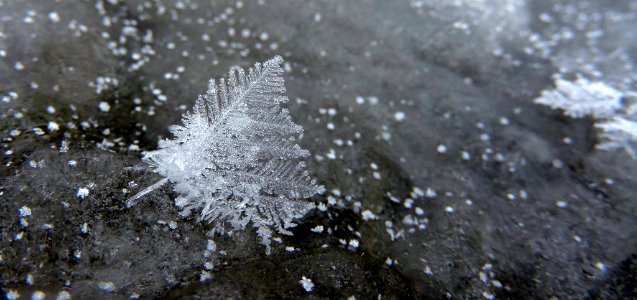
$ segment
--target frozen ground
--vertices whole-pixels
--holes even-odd
[[[621,149],[599,151],[599,133],[591,117],[574,119],[533,102],[543,91],[555,88],[555,74],[572,81],[579,76],[614,87],[621,95],[622,115],[632,119],[630,105],[636,89],[637,7],[634,1],[465,0],[357,1],[8,1],[0,1],[0,134],[2,141],[0,175],[0,287],[5,297],[90,298],[226,298],[423,299],[510,299],[637,298],[637,161]],[[178,123],[182,114],[206,88],[208,78],[222,76],[233,65],[248,66],[278,54],[284,56],[290,113],[306,130],[299,144],[313,154],[307,165],[328,192],[313,199],[321,207],[300,220],[293,237],[282,237],[269,257],[250,230],[228,237],[205,235],[211,226],[178,216],[173,189],[165,186],[131,209],[125,209],[126,198],[161,179],[140,162],[141,151],[155,149],[159,138],[168,137],[168,125]]]

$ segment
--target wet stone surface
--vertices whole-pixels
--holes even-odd
[[[553,74],[594,76],[623,91],[636,90],[634,65],[637,38],[626,31],[637,26],[637,6],[628,0],[602,4],[595,1],[456,1],[458,5],[425,0],[340,2],[332,1],[108,1],[0,1],[0,130],[2,163],[0,170],[0,288],[6,298],[171,298],[398,299],[547,299],[636,297],[637,201],[637,161],[624,152],[595,150],[598,139],[591,118],[573,119],[532,102],[544,90],[553,86]],[[168,184],[128,210],[125,199],[161,179],[139,160],[143,151],[156,149],[158,139],[170,137],[168,130],[206,89],[208,78],[219,78],[233,65],[246,67],[276,55],[283,56],[290,115],[306,130],[298,143],[312,153],[307,167],[328,191],[311,199],[319,207],[297,223],[292,236],[281,236],[269,257],[251,229],[228,236],[209,236],[210,224],[198,222],[196,215],[182,217],[173,202],[177,195]]]

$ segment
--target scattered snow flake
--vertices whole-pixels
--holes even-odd
[[[19,292],[15,290],[9,289],[5,294],[6,299],[9,300],[16,300],[20,298],[20,296]]]
[[[488,281],[488,278],[486,274],[487,273],[485,273],[481,271],[480,273],[479,271],[479,274],[480,280],[484,282],[485,283],[489,282]]]
[[[48,16],[49,20],[54,23],[58,23],[60,20],[59,14],[57,12],[53,11],[48,14]]]
[[[387,257],[385,263],[388,266],[392,266],[394,263],[394,261],[389,257]]]
[[[288,246],[284,249],[288,252],[295,252],[297,249],[295,247],[291,246]]]
[[[77,166],[77,161],[73,160],[69,160],[68,163],[69,166],[73,167]]]
[[[424,215],[424,210],[422,208],[418,207],[415,208],[415,213],[420,216]]]
[[[482,294],[485,299],[489,300],[493,300],[495,299],[495,295],[493,295],[493,294],[486,291],[483,291]]]
[[[426,264],[424,271],[425,274],[431,276],[433,275],[432,269],[427,265]]]
[[[298,281],[306,292],[311,293],[314,287],[312,280],[304,276],[302,276],[301,280]]]
[[[25,68],[23,64],[22,63],[18,61],[19,62],[15,62],[14,67],[14,69],[20,71],[24,69]]]
[[[380,172],[373,172],[373,178],[377,180],[380,180],[382,178]]]
[[[445,207],[445,211],[448,213],[452,213],[454,212],[454,208],[450,206],[446,206],[448,207]]]
[[[59,130],[59,124],[53,121],[49,121],[51,122],[48,122],[47,128],[50,132],[54,132]]]
[[[369,210],[365,210],[361,212],[361,215],[364,221],[375,220],[377,219],[377,217],[374,213]]]
[[[470,152],[469,154],[467,151],[462,151],[461,154],[462,159],[465,160],[470,160],[471,158]]]
[[[205,262],[204,265],[204,269],[209,270],[215,269],[214,268],[214,266],[212,262]]]
[[[356,101],[357,104],[361,105],[365,103],[365,101],[364,97],[360,96],[357,96],[355,101]]]
[[[360,243],[357,239],[353,239],[349,241],[349,248],[352,250],[354,250],[358,248]]]
[[[48,106],[47,109],[47,113],[52,114],[53,114],[57,111],[56,110],[53,106]]]
[[[441,144],[439,145],[438,145],[436,149],[439,153],[443,154],[447,152],[447,147],[445,145]]]
[[[101,102],[100,102],[98,106],[101,111],[103,112],[107,112],[109,111],[111,107],[109,103],[103,101]]]
[[[31,297],[32,300],[44,300],[46,296],[47,295],[43,292],[38,290],[34,292]]]
[[[56,300],[70,300],[71,298],[71,294],[67,291],[63,291],[59,292],[56,298]]]
[[[84,223],[83,223],[80,229],[81,233],[86,234],[89,232],[88,225],[86,222]]]
[[[595,265],[595,267],[599,269],[600,271],[605,272],[607,269],[604,263],[600,262],[596,262]]]
[[[202,271],[200,275],[200,282],[205,282],[209,280],[213,277],[211,273],[206,271]]]
[[[20,217],[26,217],[31,216],[32,211],[31,210],[29,207],[25,206],[24,206],[18,210],[19,212]]]
[[[206,247],[207,251],[214,252],[215,252],[217,248],[216,244],[213,240],[209,239],[207,242],[207,246]]]
[[[496,288],[501,288],[503,287],[502,283],[498,280],[491,280],[490,283],[492,285]]]
[[[559,200],[561,201],[557,201],[556,204],[559,208],[566,208],[568,207],[568,203],[565,201]]]
[[[45,134],[45,133],[41,128],[37,127],[34,127],[36,128],[32,128],[34,129],[32,130],[34,134],[40,136]]]
[[[168,227],[172,230],[173,230],[177,229],[178,225],[176,221],[172,221],[168,222]]]
[[[394,115],[394,119],[399,122],[401,122],[405,120],[405,113],[403,112],[396,112]]]
[[[90,192],[88,188],[84,187],[80,188],[79,188],[77,192],[77,197],[84,199],[87,195],[88,197],[89,192]]]
[[[431,198],[435,198],[437,195],[436,191],[434,189],[428,188],[427,187],[426,194],[425,192],[426,197]]]
[[[115,286],[113,282],[107,281],[102,281],[98,283],[98,287],[102,290],[106,292],[114,292],[115,290]]]

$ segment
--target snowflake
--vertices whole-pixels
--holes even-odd
[[[295,226],[293,220],[301,217],[315,206],[311,201],[299,200],[325,191],[308,173],[302,159],[308,157],[310,153],[297,145],[295,136],[303,132],[302,127],[293,123],[287,109],[282,109],[280,104],[288,101],[285,91],[281,56],[278,56],[262,64],[257,63],[246,73],[242,68],[232,67],[227,80],[211,80],[206,94],[199,96],[192,111],[183,116],[183,124],[169,127],[176,139],[159,141],[159,150],[144,152],[143,160],[154,167],[154,171],[166,178],[127,200],[127,206],[133,206],[141,197],[169,181],[174,183],[174,190],[181,195],[175,200],[178,207],[183,208],[182,215],[187,216],[193,209],[201,211],[201,219],[213,224],[212,232],[230,235],[250,224],[255,228],[269,255],[273,229],[280,233],[292,235],[288,229]]]

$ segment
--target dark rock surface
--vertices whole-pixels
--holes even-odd
[[[637,25],[637,6],[629,1],[558,3],[554,1],[457,1],[461,6],[423,1],[226,1],[152,1],[0,1],[0,132],[2,139],[0,194],[0,287],[6,297],[30,298],[38,290],[51,299],[68,295],[74,298],[223,298],[426,299],[499,299],[637,298],[635,264],[637,250],[637,162],[624,153],[596,151],[597,138],[590,119],[571,119],[532,102],[551,83],[554,72],[586,73],[574,61],[585,59],[618,87],[635,89],[636,34],[628,32]],[[328,206],[309,215],[267,256],[252,230],[229,237],[207,236],[210,225],[197,222],[196,217],[182,218],[172,202],[177,195],[167,186],[149,195],[140,205],[126,210],[125,199],[160,179],[140,162],[140,151],[155,149],[157,140],[168,136],[167,125],[177,123],[212,76],[218,78],[234,65],[248,66],[278,54],[285,58],[289,108],[296,123],[306,128],[300,143],[313,154],[307,164],[328,192],[313,199]],[[551,45],[552,55],[541,55],[530,41],[533,33],[546,40],[569,26],[580,28],[568,42]],[[571,24],[565,6],[589,18],[584,27]],[[602,43],[591,44],[585,33],[602,30]],[[298,282],[305,276],[315,285],[310,294]],[[548,24],[539,20],[542,13],[564,18]],[[217,251],[208,251],[212,239]],[[323,225],[321,234],[311,230]]]

